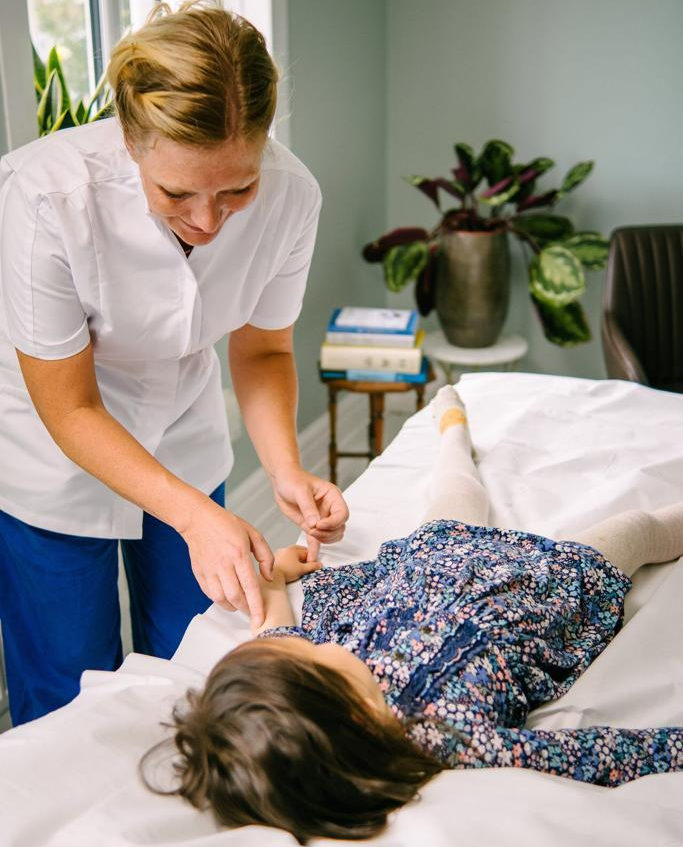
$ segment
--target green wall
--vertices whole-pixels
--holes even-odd
[[[580,229],[597,229],[607,235],[618,225],[680,221],[683,217],[683,111],[681,104],[683,73],[683,2],[675,0],[387,0],[387,226],[436,224],[437,215],[430,201],[399,178],[406,174],[448,175],[453,162],[453,141],[466,141],[478,149],[489,138],[503,138],[513,145],[523,161],[540,154],[554,159],[557,166],[539,181],[539,186],[555,186],[574,162],[595,159],[593,175],[556,209],[570,216]],[[522,366],[526,370],[599,378],[605,375],[599,338],[601,272],[589,273],[585,304],[594,333],[592,343],[564,350],[544,341],[525,291],[526,275],[517,244],[510,245],[515,258],[511,309],[506,329],[528,337],[531,351]],[[391,297],[392,302],[411,302],[409,294]]]
[[[360,257],[360,248],[369,237],[382,231],[386,218],[385,158],[386,108],[385,3],[381,0],[288,0],[289,67],[284,69],[291,83],[290,149],[307,165],[320,183],[323,199],[317,243],[302,313],[295,327],[295,345],[300,380],[299,431],[325,411],[326,395],[317,375],[317,359],[327,320],[333,307],[340,305],[381,305],[386,294],[374,267],[368,266]],[[246,434],[233,443],[236,462],[228,484],[233,487],[259,465]]]

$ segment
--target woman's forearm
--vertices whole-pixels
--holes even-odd
[[[206,496],[182,481],[163,466],[102,406],[77,408],[60,420],[51,422],[50,433],[55,441],[68,458],[120,495],[176,529],[182,532],[192,511]]]
[[[278,470],[289,465],[300,465],[300,458],[296,434],[296,416],[298,385],[294,358],[292,352],[274,352],[237,357],[231,352],[232,381],[245,425],[262,465],[272,478]]]

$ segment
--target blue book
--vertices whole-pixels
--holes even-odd
[[[325,342],[332,344],[409,347],[413,346],[419,323],[419,316],[417,310],[359,307],[343,307],[334,309],[327,327]]]
[[[340,379],[356,381],[377,382],[408,382],[418,384],[427,382],[429,371],[429,362],[427,358],[423,356],[421,369],[419,373],[413,374],[394,372],[387,372],[357,369],[339,370],[320,370],[320,376],[324,379]]]

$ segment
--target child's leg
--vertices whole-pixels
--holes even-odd
[[[581,533],[574,540],[595,547],[611,562],[630,577],[644,564],[672,561],[683,555],[683,502],[679,502],[652,512],[633,510],[609,518]]]
[[[487,525],[489,504],[487,495],[472,458],[472,447],[464,404],[452,386],[443,386],[430,404],[436,426],[441,434],[439,452],[432,486],[430,503],[422,522],[438,519],[456,520],[475,525]]]

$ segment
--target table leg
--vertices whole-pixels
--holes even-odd
[[[337,390],[328,385],[328,409],[329,417],[330,439],[328,448],[328,452],[330,473],[330,481],[335,485],[337,480],[337,453],[336,434]]]
[[[416,411],[420,411],[424,406],[425,385],[418,385],[415,390],[416,390],[417,399],[416,402]]]
[[[369,393],[370,409],[369,438],[369,444],[370,452],[373,459],[382,453],[383,434],[384,392],[373,392]]]

